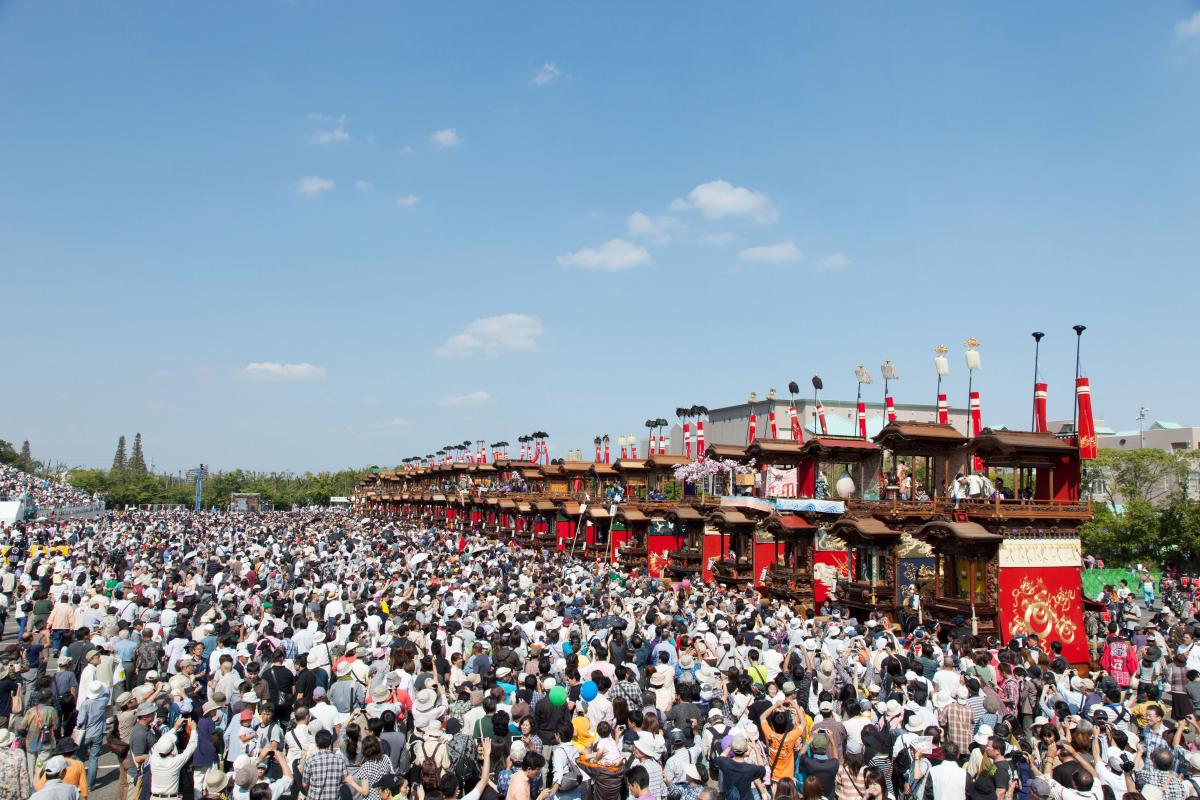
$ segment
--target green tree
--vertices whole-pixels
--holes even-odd
[[[1194,465],[1195,455],[1184,451],[1166,451],[1148,448],[1127,451],[1108,449],[1101,450],[1095,467],[1107,483],[1110,496],[1117,502],[1125,504],[1140,500],[1158,505],[1168,503],[1177,495],[1186,491],[1188,474]]]
[[[19,468],[20,464],[20,455],[13,447],[11,443],[4,440],[0,440],[0,464],[3,464]]]
[[[143,452],[141,435],[139,431],[135,436],[131,454],[128,463],[128,470],[134,476],[142,476],[147,475],[148,471]]]
[[[66,481],[79,490],[92,493],[101,492],[107,492],[109,488],[108,475],[101,469],[75,469],[68,472]]]
[[[30,443],[27,439],[24,440],[21,448],[19,457],[21,469],[31,473],[35,471],[36,464],[32,456]]]
[[[123,474],[127,468],[126,441],[125,436],[122,434],[119,438],[111,469],[111,473],[118,475]]]

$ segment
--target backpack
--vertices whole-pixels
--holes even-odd
[[[718,730],[716,726],[710,726],[706,729],[711,735],[711,745],[707,757],[708,763],[711,764],[718,758],[722,756],[723,751],[721,745],[722,740],[729,730],[729,726],[725,726],[723,731]]]
[[[467,791],[476,784],[481,776],[479,765],[475,758],[475,742],[470,736],[455,736],[451,741],[448,747],[451,760],[451,770],[459,781],[460,787]]]
[[[46,707],[39,703],[32,712],[30,729],[27,734],[27,749],[31,752],[40,752],[48,745],[54,745],[54,733],[51,723],[50,715],[46,713]]]
[[[419,783],[427,790],[439,790],[442,773],[436,762],[436,757],[443,743],[437,742],[431,755],[426,750],[427,742],[423,740],[421,745],[423,758],[419,768]]]

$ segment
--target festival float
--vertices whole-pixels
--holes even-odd
[[[521,438],[524,459],[509,459],[506,446],[462,456],[460,445],[404,461],[396,470],[368,473],[356,489],[353,503],[366,514],[513,539],[518,545],[557,550],[674,580],[711,581],[728,586],[753,586],[801,607],[819,607],[830,593],[857,618],[876,612],[909,625],[939,622],[1006,639],[1035,632],[1045,641],[1060,641],[1072,663],[1088,660],[1082,615],[1080,527],[1091,518],[1090,504],[1081,495],[1081,463],[1097,456],[1089,385],[1079,368],[1077,337],[1074,427],[1057,436],[1047,431],[1048,386],[1035,368],[1030,431],[983,427],[981,399],[974,375],[980,368],[979,341],[970,338],[966,346],[968,412],[965,433],[952,425],[942,383],[949,370],[945,346],[936,349],[936,421],[898,419],[889,384],[899,377],[890,362],[883,363],[885,420],[870,438],[861,388],[872,380],[861,364],[855,371],[859,389],[852,435],[829,434],[819,396],[820,378],[814,378],[815,415],[811,425],[802,425],[795,415],[796,383],[788,385],[794,401],[781,436],[771,390],[769,414],[760,437],[752,394],[746,444],[704,443],[702,406],[676,410],[684,425],[683,455],[668,455],[663,419],[650,420],[649,452],[639,459],[634,437],[619,437],[621,456],[609,464],[609,437],[596,437],[596,460],[551,463],[545,433]]]

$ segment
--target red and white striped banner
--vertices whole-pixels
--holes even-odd
[[[685,422],[683,426],[684,456],[690,460],[692,447],[690,423]]]
[[[939,394],[937,400],[937,420],[939,424],[945,425],[949,424],[948,398],[946,394]]]
[[[1078,442],[1080,458],[1087,460],[1097,458],[1098,452],[1092,405],[1089,378],[1081,377],[1076,380],[1076,391],[1078,407]]]
[[[751,413],[749,420],[747,445],[755,441],[756,437],[757,419],[755,414]]]
[[[803,437],[796,408],[791,405],[788,410],[790,427],[793,440],[798,443],[803,442]]]
[[[867,435],[866,412],[865,403],[860,401],[857,405],[857,425],[859,437],[865,439]]]
[[[776,421],[776,416],[773,406],[769,411],[769,425],[772,439],[778,439]]]
[[[1035,405],[1035,432],[1048,432],[1047,402],[1048,398],[1048,385],[1045,383],[1035,383],[1034,403]]]
[[[886,414],[888,423],[895,422],[896,416],[893,398],[890,396],[886,396],[885,399]]]
[[[825,413],[823,406],[819,401],[817,401],[815,407],[819,423],[820,433],[823,436],[828,435],[827,424]]]
[[[981,412],[980,393],[977,391],[971,391],[969,399],[969,432],[971,437],[978,436],[981,430]],[[976,471],[983,471],[985,467],[983,460],[976,455],[973,460],[973,469]]]
[[[696,432],[697,438],[697,459],[703,461],[705,457],[705,447],[704,424],[704,420],[698,420]]]

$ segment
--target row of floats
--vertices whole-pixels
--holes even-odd
[[[674,454],[605,463],[567,461],[548,465],[504,460],[488,463],[450,463],[368,474],[352,499],[363,513],[470,531],[531,548],[554,549],[674,581],[703,581],[738,587],[752,586],[802,607],[819,607],[830,592],[857,618],[881,610],[894,618],[937,619],[985,635],[1013,636],[1031,632],[1063,642],[1069,657],[1082,638],[1079,527],[1091,517],[1090,504],[1080,499],[1081,465],[1077,442],[1044,433],[986,429],[971,440],[948,424],[895,421],[872,439],[815,436],[802,443],[787,439],[756,439],[746,446],[711,444],[704,455],[723,465],[743,465],[694,484],[676,480],[675,471],[690,460]],[[847,489],[845,497],[828,498],[828,486]],[[904,602],[908,594],[917,594],[921,603]]]

